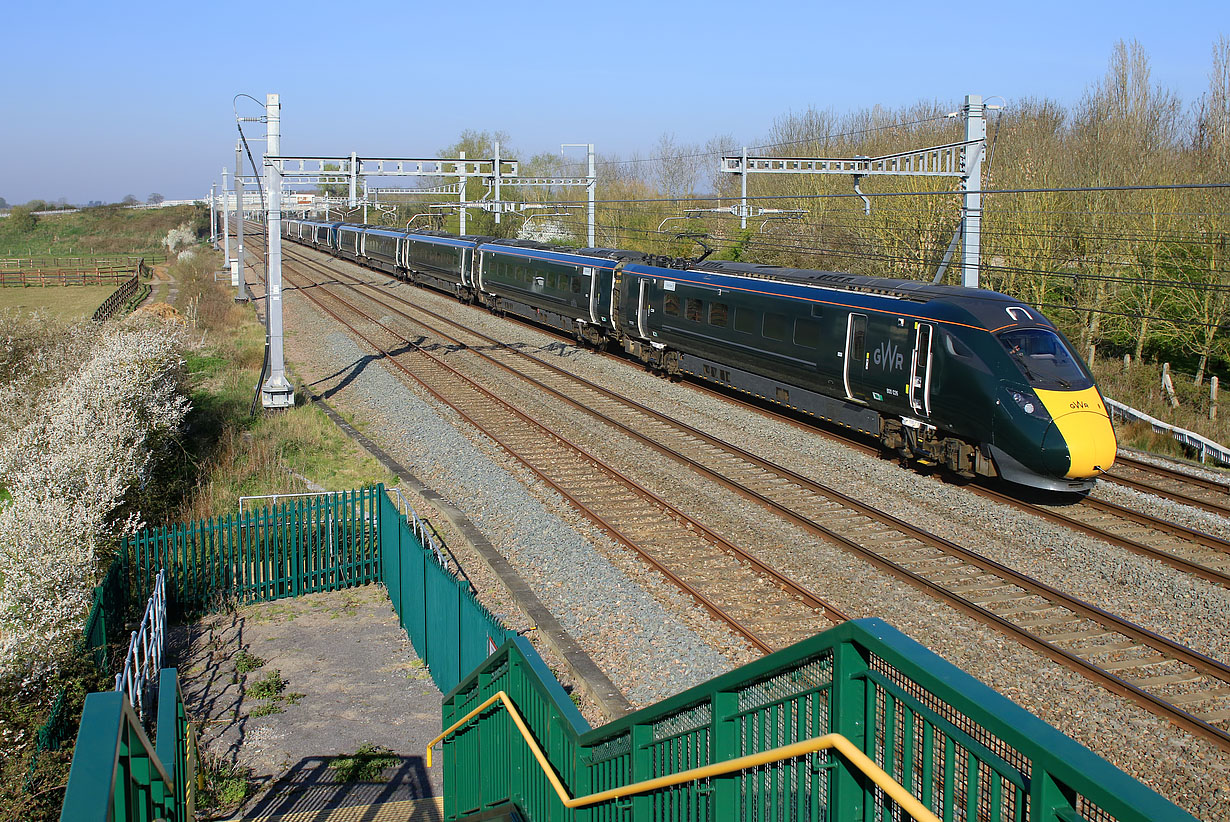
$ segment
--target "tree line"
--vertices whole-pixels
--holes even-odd
[[[980,283],[1042,308],[1087,356],[1097,353],[1160,358],[1184,364],[1200,378],[1212,367],[1225,373],[1230,362],[1230,188],[1230,63],[1230,39],[1222,35],[1212,46],[1207,90],[1192,102],[1153,80],[1149,58],[1137,41],[1116,43],[1106,69],[1071,107],[1040,97],[1003,101],[1003,109],[989,113],[983,187],[983,202]],[[750,218],[744,231],[734,215],[697,209],[727,209],[739,199],[739,175],[716,172],[721,154],[738,154],[742,147],[731,135],[717,135],[703,144],[680,142],[667,133],[647,155],[598,159],[598,245],[688,257],[710,248],[718,258],[920,280],[934,278],[962,216],[956,178],[864,176],[860,189],[873,196],[869,214],[846,176],[750,175],[748,190],[752,205],[799,212]],[[842,114],[817,108],[781,116],[750,153],[761,157],[872,157],[963,140],[959,102],[923,102],[897,109],[878,107]],[[539,202],[548,219],[506,214],[497,226],[491,213],[471,210],[466,230],[473,234],[534,236],[525,226],[547,220],[573,245],[585,244],[584,188],[517,189],[503,196]],[[467,131],[439,156],[491,157],[497,139],[505,156],[516,156],[505,133]],[[520,176],[584,175],[584,157],[545,153],[521,161]],[[491,198],[479,180],[469,181],[466,199]],[[388,219],[404,222],[425,209],[408,204]],[[457,230],[457,217],[415,220]],[[954,264],[943,281],[958,284],[961,274]]]

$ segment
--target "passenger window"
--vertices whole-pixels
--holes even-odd
[[[582,290],[582,286],[580,277],[573,276],[569,277],[572,294],[580,294]]]
[[[820,328],[818,324],[805,319],[796,319],[794,331],[794,341],[797,346],[814,349],[818,349],[820,340]]]
[[[664,300],[664,312],[669,315],[676,316],[680,315],[679,299],[676,293],[672,292],[666,292]]]
[[[770,313],[765,313],[763,323],[763,336],[769,339],[780,340],[786,340],[790,322],[788,318],[782,315]]]
[[[709,324],[720,327],[726,327],[728,320],[728,305],[715,302],[710,304],[709,311]]]
[[[754,334],[756,329],[756,321],[757,317],[755,311],[740,307],[736,307],[734,318],[734,329],[738,332],[748,334]]]
[[[703,301],[693,298],[686,298],[686,319],[698,323],[703,321]]]

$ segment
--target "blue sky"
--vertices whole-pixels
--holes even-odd
[[[1104,73],[1115,40],[1136,38],[1150,55],[1154,78],[1190,103],[1207,88],[1212,43],[1230,29],[1226,2],[1008,2],[975,4],[771,2],[523,2],[196,3],[61,3],[11,3],[5,12],[4,83],[0,98],[0,196],[15,204],[37,197],[82,202],[161,193],[170,198],[200,197],[234,158],[233,95],[281,93],[284,153],[432,156],[466,129],[508,131],[519,156],[558,149],[560,142],[595,142],[600,153],[648,155],[664,131],[682,142],[702,142],[721,133],[752,144],[766,135],[775,117],[813,107],[844,111],[877,105],[893,108],[922,100],[958,101],[966,92],[1012,99],[1042,95],[1070,105]],[[250,101],[240,114],[261,113]]]

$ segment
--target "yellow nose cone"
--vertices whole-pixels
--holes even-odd
[[[1117,442],[1111,422],[1101,397],[1095,387],[1079,391],[1035,391],[1052,417],[1055,426],[1067,446],[1070,462],[1066,478],[1079,479],[1093,477],[1112,466],[1117,452]]]

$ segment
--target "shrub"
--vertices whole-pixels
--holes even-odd
[[[0,481],[12,499],[0,504],[0,678],[17,680],[26,688],[54,673],[58,656],[80,633],[94,585],[115,538],[139,526],[139,514],[128,502],[148,479],[157,453],[168,445],[188,410],[180,385],[179,335],[165,326],[111,329],[100,339],[80,370],[44,390],[29,420],[0,446]]]

